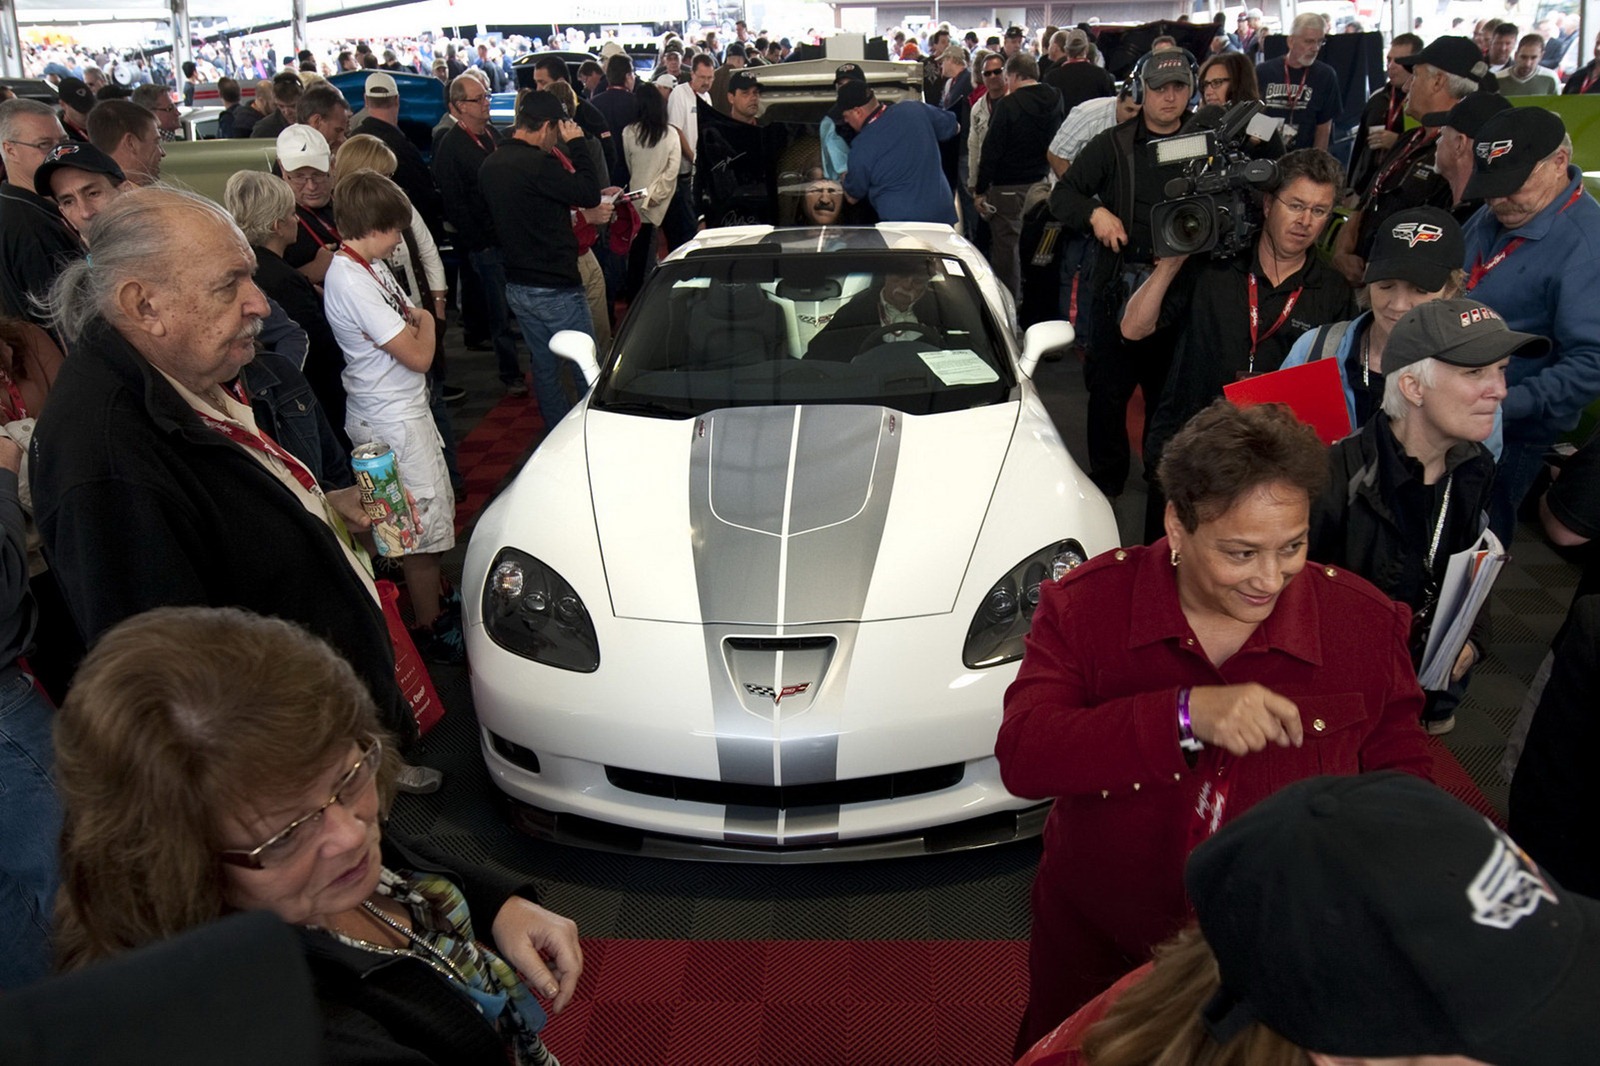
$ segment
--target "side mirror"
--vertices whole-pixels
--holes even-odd
[[[573,330],[562,330],[554,334],[549,343],[552,352],[575,363],[583,374],[586,387],[591,387],[598,378],[599,372],[594,339],[586,333]]]
[[[1047,354],[1070,346],[1075,341],[1075,330],[1071,324],[1063,320],[1050,320],[1037,323],[1027,329],[1024,335],[1019,370],[1024,377],[1031,378],[1041,358]]]

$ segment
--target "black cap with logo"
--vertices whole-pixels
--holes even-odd
[[[1461,269],[1465,257],[1464,240],[1460,225],[1450,213],[1437,207],[1425,206],[1395,212],[1377,226],[1363,279],[1367,283],[1396,279],[1407,281],[1428,293],[1445,288],[1455,271]]]
[[[1166,50],[1148,54],[1140,70],[1140,77],[1146,89],[1155,89],[1168,84],[1181,82],[1193,86],[1194,75],[1188,52],[1181,50]]]
[[[1477,91],[1466,96],[1447,111],[1432,112],[1424,116],[1421,121],[1423,125],[1431,127],[1446,126],[1469,137],[1475,137],[1485,122],[1492,116],[1513,106],[1510,101],[1497,92]]]
[[[1566,136],[1564,124],[1557,114],[1539,107],[1517,107],[1489,117],[1480,127],[1472,146],[1474,171],[1464,189],[1464,199],[1510,196],[1523,186],[1539,163],[1557,150]]]
[[[1575,895],[1548,878],[1504,832],[1432,783],[1394,771],[1297,781],[1251,808],[1193,851],[1184,880],[1205,938],[1220,964],[1221,989],[1204,1010],[1205,1025],[1224,1044],[1258,1021],[1297,1046],[1330,1055],[1375,1058],[1458,1055],[1503,1066],[1576,1066],[1594,1062],[1596,1041],[1595,989],[1600,987],[1600,903]]]
[[[756,76],[742,69],[735,69],[727,81],[727,91],[730,93],[748,90],[760,90],[760,84]]]
[[[62,169],[70,168],[108,176],[114,184],[121,185],[126,179],[124,172],[114,159],[91,144],[71,142],[58,145],[50,151],[45,160],[36,170],[33,185],[39,194],[53,199],[50,182],[53,174]]]
[[[1443,36],[1435,39],[1419,52],[1396,60],[1401,67],[1409,70],[1418,65],[1426,64],[1450,74],[1480,82],[1490,73],[1490,68],[1481,51],[1470,38],[1459,36]]]

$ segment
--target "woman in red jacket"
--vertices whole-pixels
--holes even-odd
[[[1190,422],[1168,446],[1159,472],[1167,496],[1166,537],[1150,546],[1106,552],[1046,589],[1034,619],[1019,677],[1008,690],[996,750],[1005,783],[1019,797],[1056,797],[1032,894],[1029,1004],[1016,1045],[1019,1054],[1180,929],[1191,915],[1181,881],[1188,852],[1229,819],[1290,782],[1319,774],[1401,769],[1426,778],[1432,765],[1418,721],[1422,701],[1406,646],[1410,613],[1363,580],[1336,568],[1306,564],[1309,503],[1326,479],[1326,449],[1284,408],[1269,405],[1241,410],[1220,400]]]

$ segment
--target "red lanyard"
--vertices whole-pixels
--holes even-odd
[[[22,420],[30,417],[20,390],[8,373],[0,369],[0,383],[8,394],[11,404],[11,413],[8,421]]]
[[[352,249],[345,247],[340,252],[365,269],[382,290],[391,307],[402,317],[406,317],[407,301],[402,293],[399,293],[386,282],[383,277],[378,274],[370,263]]]
[[[1378,175],[1372,186],[1373,191],[1386,190],[1389,177],[1400,167],[1408,164],[1422,151],[1434,143],[1442,133],[1442,127],[1423,127],[1418,135]]]
[[[1497,267],[1525,242],[1526,238],[1518,236],[1511,241],[1502,250],[1494,255],[1488,262],[1484,262],[1480,253],[1475,264],[1471,269],[1465,288],[1469,293],[1479,285],[1484,277]],[[1563,213],[1583,195],[1584,190],[1581,180],[1567,201],[1558,211],[1557,215]]]
[[[1386,129],[1395,130],[1396,126],[1396,120],[1404,109],[1404,96],[1398,88],[1391,86],[1389,92],[1389,101],[1385,124]]]
[[[310,209],[299,209],[296,213],[299,224],[321,248],[339,244],[341,240],[336,228],[328,225],[315,215],[310,213]],[[311,226],[307,221],[308,215],[317,222],[318,227],[328,239],[324,240]]]
[[[1304,71],[1300,84],[1295,87],[1295,91],[1290,100],[1288,110],[1291,119],[1306,86],[1311,68],[1307,66]],[[1289,63],[1287,55],[1284,60],[1285,82],[1287,87],[1290,83]]]
[[[475,134],[464,126],[461,126],[462,130],[472,139],[479,150],[487,154],[491,153],[496,149],[496,144],[491,135],[488,141],[487,145]]]
[[[1247,275],[1248,285],[1248,302],[1251,343],[1249,353],[1248,375],[1254,373],[1254,360],[1259,344],[1270,338],[1285,324],[1304,289],[1303,285],[1297,288],[1288,298],[1276,322],[1265,334],[1258,337],[1259,321],[1257,282],[1253,270]]]
[[[265,435],[252,434],[231,422],[216,418],[203,412],[196,411],[202,422],[231,441],[248,449],[276,458],[285,465],[294,479],[312,495],[321,499],[323,494],[314,477],[295,457]]]
[[[1600,62],[1591,63],[1591,69],[1580,88],[1578,95],[1587,94],[1597,78],[1600,78]]]

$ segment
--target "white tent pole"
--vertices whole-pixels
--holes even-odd
[[[181,88],[183,76],[183,64],[193,60],[193,52],[187,0],[171,0],[171,25],[173,41],[172,66],[173,74]]]
[[[20,33],[15,0],[0,0],[0,71],[7,77],[24,77],[24,71],[21,52]]]

